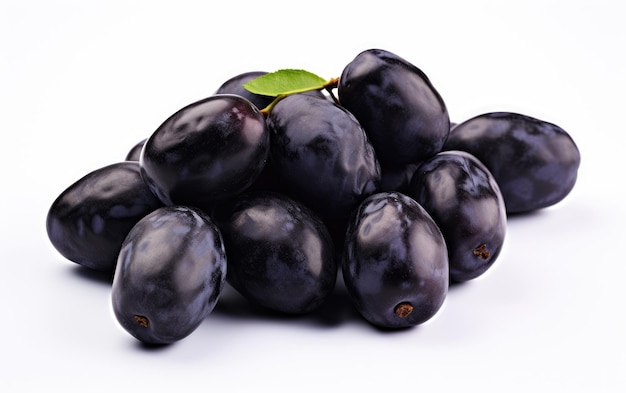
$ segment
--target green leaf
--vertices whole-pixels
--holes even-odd
[[[277,96],[299,93],[307,91],[323,89],[327,83],[326,80],[308,71],[297,69],[282,69],[277,71],[263,75],[244,84],[243,87],[247,90],[255,94],[278,97]]]

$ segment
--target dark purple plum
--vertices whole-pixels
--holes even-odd
[[[342,264],[343,280],[356,308],[365,319],[375,326],[392,329],[409,327],[423,323],[433,317],[442,306],[447,294],[449,283],[448,256],[445,241],[440,230],[426,210],[413,199],[401,193],[393,192],[381,192],[368,197],[358,208],[347,232]]]
[[[378,49],[370,49],[360,53],[345,67],[340,77],[338,88],[339,102],[356,117],[367,133],[377,153],[381,165],[398,167],[412,163],[419,163],[440,151],[449,133],[450,123],[448,112],[444,101],[427,76],[414,65],[393,53]]]
[[[459,151],[447,151],[438,154],[420,165],[413,175],[407,194],[421,204],[431,216],[442,232],[448,248],[450,280],[454,282],[461,282],[473,279],[485,273],[495,262],[501,251],[505,237],[507,220],[503,197],[495,180],[486,167],[471,154]]]
[[[274,311],[289,314],[304,314],[314,311],[324,303],[335,287],[338,267],[333,243],[325,226],[315,213],[301,203],[281,194],[266,192],[245,193],[237,198],[219,213],[220,218],[216,220],[223,234],[228,258],[228,271],[227,280],[235,289],[251,302]]]
[[[206,214],[195,208],[180,206],[166,206],[156,210],[139,221],[128,234],[121,249],[112,285],[112,304],[115,318],[127,332],[140,341],[147,344],[169,344],[180,340],[192,333],[213,310],[224,286],[227,266],[224,245],[218,228]]]
[[[52,204],[47,214],[46,223],[47,234],[52,244],[60,254],[69,260],[98,271],[113,272],[119,252],[125,237],[134,225],[147,214],[163,205],[143,181],[138,162],[127,161],[112,164],[93,171],[78,180],[62,192]]]
[[[581,158],[577,145],[566,131],[554,124],[525,115],[507,112],[484,113],[459,124],[452,130],[443,150],[459,150],[468,152],[480,160],[495,177],[504,198],[507,213],[525,213],[554,205],[564,199],[574,187]]]
[[[183,107],[165,121],[146,141],[140,159],[140,163],[145,181],[165,205],[183,205],[194,206],[207,210],[218,200],[239,194],[253,184],[264,168],[269,152],[269,136],[264,117],[255,106],[246,99],[236,95],[215,95]]]
[[[325,220],[330,219],[347,219],[353,210],[363,199],[377,191],[380,183],[380,167],[374,150],[358,121],[345,109],[329,100],[321,100],[312,96],[297,94],[285,98],[276,105],[270,113],[267,120],[271,138],[270,158],[275,172],[283,184],[284,192],[306,204]]]

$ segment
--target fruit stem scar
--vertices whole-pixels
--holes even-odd
[[[473,251],[473,255],[484,260],[488,259],[491,255],[491,254],[487,249],[487,245],[485,244],[481,244],[481,245],[474,249]]]
[[[134,315],[133,318],[136,323],[140,326],[144,328],[147,328],[149,325],[149,321],[147,317],[138,315]]]
[[[395,306],[394,311],[395,315],[399,317],[400,318],[405,318],[409,316],[412,312],[413,311],[413,307],[410,303],[406,302],[402,302]]]

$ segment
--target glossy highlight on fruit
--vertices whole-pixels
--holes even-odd
[[[403,194],[395,192],[381,192],[368,197],[358,208],[347,232],[342,264],[343,280],[356,308],[365,319],[376,326],[384,328],[400,328],[418,325],[432,318],[442,306],[447,294],[449,282],[448,257],[445,241],[440,230],[426,210],[413,199]]]
[[[505,237],[507,220],[503,197],[494,178],[484,165],[469,153],[458,151],[446,151],[438,154],[420,165],[413,175],[407,194],[420,203],[431,216],[442,232],[448,248],[450,280],[454,282],[461,282],[473,279],[483,274],[494,264],[502,249]]]
[[[92,269],[105,271],[113,280],[111,298],[113,315],[122,328],[143,344],[162,346],[185,338],[200,326],[216,305],[227,285],[250,302],[226,302],[222,309],[240,317],[253,310],[286,321],[319,316],[326,320],[330,309],[334,315],[348,300],[371,327],[386,331],[413,327],[429,321],[441,310],[452,284],[472,280],[486,273],[502,255],[508,216],[551,206],[569,194],[576,181],[581,155],[573,140],[561,127],[529,116],[507,112],[486,113],[459,123],[450,121],[444,101],[425,73],[402,57],[381,49],[369,49],[357,54],[337,75],[327,79],[300,68],[245,72],[226,80],[212,95],[181,108],[166,119],[153,133],[130,148],[124,161],[91,172],[62,192],[49,209],[45,226],[52,245],[69,260]],[[347,299],[332,296],[338,279],[345,284]]]
[[[229,266],[227,280],[234,288],[250,301],[265,308],[288,314],[303,314],[311,312],[320,307],[332,292],[335,286],[338,267],[333,244],[327,229],[319,218],[303,204],[284,195],[270,192],[256,192],[243,195],[236,199],[227,207],[221,207],[220,218],[216,221],[222,231],[226,246]]]
[[[365,130],[375,149],[382,166],[400,167],[412,163],[419,163],[440,151],[449,133],[450,122],[446,106],[442,98],[426,75],[414,65],[393,53],[378,49],[371,49],[359,53],[344,69],[339,80],[338,91],[340,103],[356,117]]]
[[[144,180],[165,205],[186,205],[209,209],[216,200],[236,195],[250,186],[263,170],[269,151],[269,136],[264,117],[255,106],[246,99],[236,95],[214,95],[182,108],[165,121],[146,141],[141,154],[140,163]]]
[[[180,340],[190,335],[212,311],[224,286],[227,266],[224,245],[219,229],[207,215],[198,209],[181,206],[166,206],[156,210],[139,221],[128,234],[121,250],[112,285],[112,305],[116,319],[127,332],[142,342],[149,344],[169,344]]]
[[[577,145],[566,131],[554,124],[525,115],[507,112],[496,112],[482,114],[458,124],[451,132],[443,150],[460,150],[468,152],[478,158],[489,170],[496,179],[504,198],[507,213],[524,213],[554,205],[564,199],[574,187],[581,158]]]
[[[267,121],[271,136],[270,157],[274,171],[283,184],[283,190],[290,196],[303,202],[324,219],[343,219],[348,217],[352,211],[363,199],[377,191],[380,183],[380,167],[374,150],[361,126],[352,114],[333,102],[302,94],[296,94],[285,98],[276,105],[269,115]]]
[[[158,198],[152,193],[141,177],[139,163],[130,161],[111,164],[88,173],[64,190],[53,202],[47,214],[46,227],[49,240],[59,253],[67,259],[94,270],[109,272],[113,272],[119,252],[125,237],[134,225],[142,218],[162,205]]]

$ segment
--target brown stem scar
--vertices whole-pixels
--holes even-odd
[[[488,259],[491,255],[491,254],[487,249],[487,245],[485,244],[481,244],[481,245],[474,249],[473,251],[473,255],[484,260]]]
[[[405,318],[409,316],[412,312],[413,311],[413,307],[410,303],[406,302],[402,302],[395,306],[394,311],[395,315],[399,317],[400,318]]]
[[[147,317],[138,315],[134,315],[133,318],[136,323],[140,326],[144,328],[147,328],[149,325],[149,321]]]

